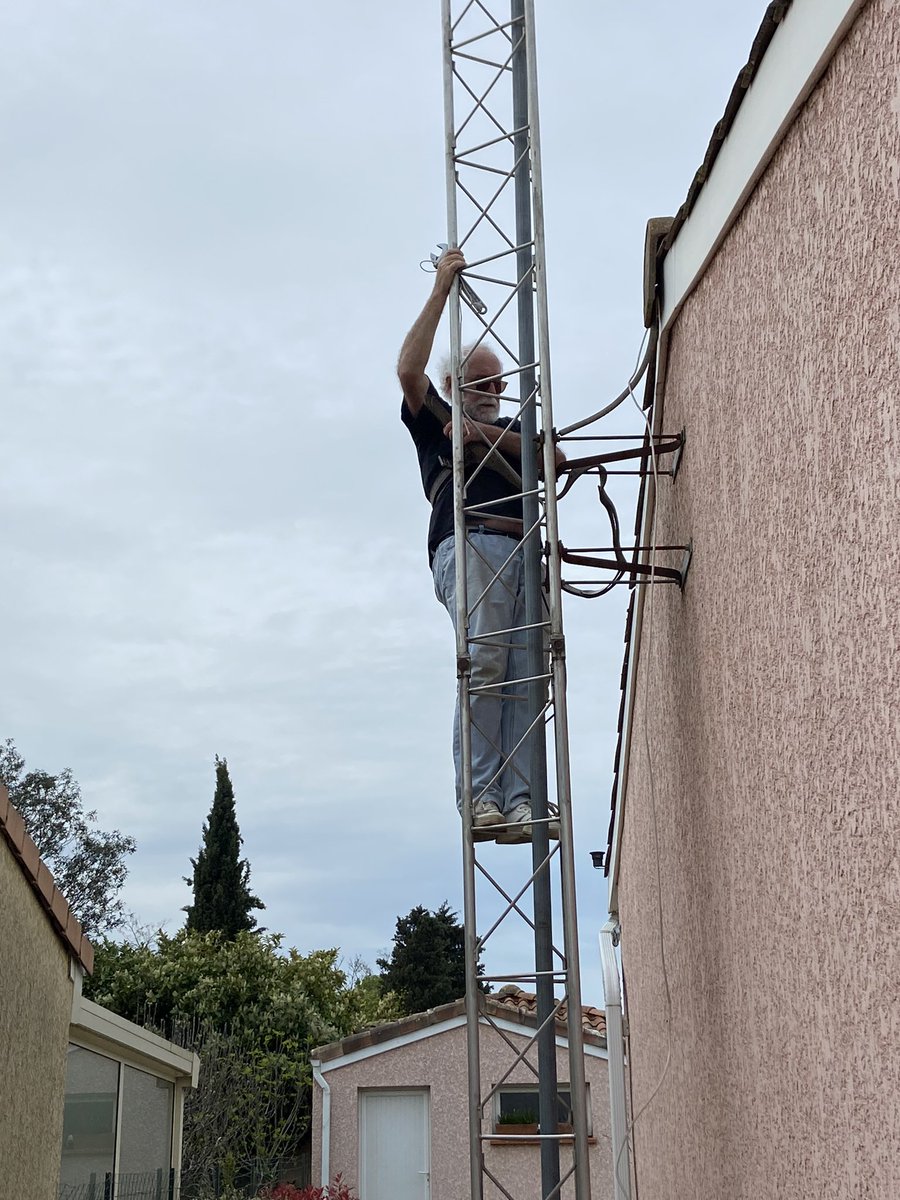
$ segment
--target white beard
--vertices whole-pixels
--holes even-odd
[[[485,423],[492,423],[499,418],[499,401],[492,396],[481,398],[474,398],[468,401],[464,407],[465,415],[474,420]]]

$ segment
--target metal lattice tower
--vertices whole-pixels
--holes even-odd
[[[450,325],[457,602],[456,626],[459,687],[467,989],[466,997],[471,1198],[482,1200],[485,1178],[508,1200],[518,1200],[484,1163],[483,1144],[496,1136],[491,1129],[495,1093],[520,1069],[530,1067],[538,1087],[543,1200],[574,1192],[575,1200],[589,1200],[588,1127],[582,1028],[566,703],[566,671],[562,611],[560,547],[556,505],[556,453],[551,400],[533,0],[511,0],[510,8],[497,16],[500,0],[443,0],[448,242],[466,254],[465,282],[453,286],[449,305]],[[467,578],[466,522],[488,512],[467,504],[463,438],[462,388],[466,362],[477,345],[498,351],[505,361],[504,376],[517,396],[509,413],[521,422],[524,535],[518,546],[510,539],[510,555],[523,553],[525,577],[525,624],[494,633],[527,648],[527,670],[518,682],[516,703],[528,704],[528,732],[519,747],[529,755],[533,828],[530,865],[522,851],[522,884],[512,887],[497,880],[496,857],[521,852],[477,841],[473,824],[471,710],[478,688],[472,684],[469,619],[485,593],[472,595]],[[498,1029],[498,1036],[509,1048],[509,1066],[498,1081],[481,1079],[479,1023],[493,1023],[481,1002],[476,969],[481,951],[512,924],[524,923],[533,932],[534,958],[506,980],[534,983],[539,1027],[523,1051]],[[563,1003],[567,1006],[572,1135],[561,1174],[555,1024]],[[499,464],[502,439],[488,453],[478,471]],[[559,842],[549,838],[549,819],[559,815]],[[478,934],[478,905],[493,910]],[[553,908],[561,918],[561,943],[553,934]],[[463,314],[474,333],[463,339]],[[514,771],[512,749],[503,764]]]

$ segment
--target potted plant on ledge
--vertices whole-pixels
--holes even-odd
[[[512,1134],[520,1136],[534,1136],[538,1134],[537,1114],[533,1111],[526,1109],[512,1109],[501,1115],[496,1125],[495,1132],[499,1134]]]

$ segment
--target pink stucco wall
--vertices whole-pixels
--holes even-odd
[[[429,1088],[431,1117],[431,1200],[462,1200],[470,1194],[469,1175],[466,1045],[464,1025],[329,1071],[326,1077],[331,1090],[331,1126],[330,1175],[340,1173],[357,1191],[359,1184],[358,1089]],[[589,1151],[594,1198],[610,1195],[612,1178],[609,1154],[609,1108],[607,1065],[604,1058],[586,1057],[586,1072],[590,1093],[595,1137]],[[488,1144],[485,1150],[486,1164],[517,1200],[540,1200],[540,1165],[538,1145],[501,1146]],[[481,1028],[482,1081],[498,1080],[512,1062],[509,1049],[492,1029]],[[321,1177],[321,1090],[314,1086],[312,1141],[312,1179],[317,1185]],[[567,1050],[557,1052],[558,1079],[568,1081]],[[519,1068],[508,1082],[534,1083],[534,1076]],[[485,1180],[485,1197],[501,1200],[501,1193]],[[561,1153],[562,1172],[571,1164],[571,1153],[564,1148]]]
[[[677,480],[660,487],[659,542],[694,541],[694,558],[685,594],[662,586],[653,593],[651,647],[645,621],[624,827],[620,899],[636,1110],[660,1080],[669,1044],[660,951],[652,798],[645,745],[645,702],[658,827],[665,956],[672,996],[671,1063],[664,1084],[633,1132],[641,1200],[896,1199],[900,1194],[900,788],[898,773],[900,630],[900,3],[872,0],[858,19],[676,323],[671,341],[664,401],[666,431],[687,427],[687,449]]]

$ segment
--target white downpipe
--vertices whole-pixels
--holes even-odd
[[[598,934],[603,977],[605,1002],[613,1171],[613,1200],[631,1200],[631,1167],[627,1140],[628,1136],[624,1058],[623,1010],[620,980],[614,938],[619,928],[617,920],[610,918]]]
[[[321,1165],[321,1187],[327,1188],[330,1181],[330,1132],[331,1110],[331,1092],[330,1087],[321,1070],[321,1062],[317,1060],[310,1060],[314,1079],[322,1091]]]

